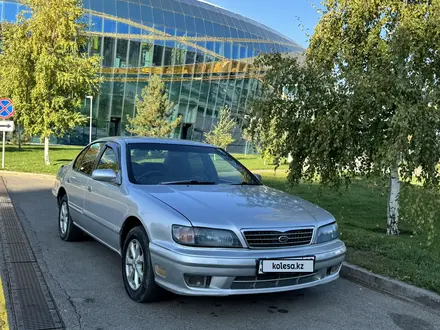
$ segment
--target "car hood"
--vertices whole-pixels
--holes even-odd
[[[228,228],[234,227],[238,229],[251,228],[273,228],[299,226],[317,226],[327,223],[333,219],[332,215],[319,207],[299,198],[262,185],[256,186],[242,186],[224,185],[200,186],[145,186],[139,189],[163,202],[183,215],[195,226],[205,227]]]

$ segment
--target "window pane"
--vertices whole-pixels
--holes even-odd
[[[104,43],[103,58],[104,56],[103,62],[103,66],[106,67],[112,67],[114,63],[115,42],[115,39],[107,37],[104,37]]]
[[[153,19],[152,7],[146,6],[141,5],[141,13],[142,21],[144,24],[149,23],[151,23],[150,24],[154,22]]]
[[[90,38],[90,54],[91,56],[96,55],[100,56],[101,54],[102,37],[95,36]]]
[[[128,40],[120,39],[117,42],[116,60],[115,67],[123,67],[123,68],[127,67],[127,56],[128,44]]]
[[[112,100],[112,106],[111,117],[120,118],[121,118],[122,114],[123,95],[113,95]]]
[[[112,20],[106,19],[104,19],[104,32],[107,33],[116,33],[116,22]]]
[[[91,20],[91,31],[96,32],[102,32],[103,26],[103,19],[94,15],[92,15]]]
[[[205,22],[206,34],[210,36],[214,36],[215,34],[214,27],[212,22],[208,21],[205,20]]]
[[[161,1],[162,0],[150,0],[152,6],[156,8],[160,9],[162,8]]]
[[[185,15],[194,16],[193,12],[192,11],[191,6],[185,3],[182,2],[180,3],[183,10],[183,12]]]
[[[129,25],[124,23],[120,23],[120,21],[117,26],[118,33],[121,34],[128,34],[129,32]]]
[[[129,27],[129,33],[135,35],[141,35],[141,29],[136,27],[130,26]]]
[[[104,12],[109,15],[117,16],[116,9],[116,2],[113,0],[104,0]]]
[[[186,28],[185,22],[184,15],[175,13],[175,18],[176,26],[178,29],[185,30]]]
[[[163,55],[164,47],[160,45],[156,45],[154,46],[153,61],[153,65],[156,66],[161,66],[162,64],[162,59]]]
[[[99,102],[98,119],[101,119],[105,121],[109,120],[110,110],[110,94],[106,94],[102,93],[99,97]],[[108,132],[105,132],[105,136],[107,133]],[[106,83],[102,84],[105,85]]]
[[[225,57],[230,59],[232,55],[231,44],[232,43],[229,43],[225,42],[224,55]]]
[[[162,8],[166,10],[173,11],[173,6],[172,8],[171,1],[169,0],[161,0]]]
[[[142,22],[141,15],[140,5],[139,4],[135,4],[130,2],[129,5],[129,14],[130,20],[134,21],[139,23]]]
[[[189,31],[195,32],[196,31],[195,26],[195,19],[191,16],[185,16],[186,26],[186,30]]]
[[[103,4],[104,0],[90,0],[90,9],[99,12],[103,12],[104,8]]]
[[[186,50],[184,49],[177,48],[175,51],[176,54],[175,59],[175,65],[181,65],[185,63]]]
[[[235,44],[233,45],[233,49],[232,58],[234,59],[238,59],[239,57],[239,46]]]
[[[128,5],[128,4],[126,1],[122,0],[117,0],[116,4],[117,8],[117,13],[118,17],[123,18],[129,18]]]
[[[194,64],[196,55],[195,52],[189,51],[188,51],[186,56],[186,60],[185,64]]]
[[[154,24],[160,25],[164,25],[165,23],[163,13],[163,11],[159,9],[155,8],[153,8],[153,12]]]
[[[85,174],[87,175],[91,175],[94,167],[94,164],[99,153],[103,145],[103,143],[96,143],[90,146],[90,147],[84,155],[85,156],[81,159],[81,163],[79,166],[79,170]]]
[[[178,13],[182,13],[182,9],[180,5],[180,2],[176,1],[172,0],[174,1],[171,1],[171,5],[174,12]]]
[[[191,8],[195,17],[200,18],[208,19],[208,17],[203,16],[200,10],[200,7],[196,5],[197,6],[192,6],[192,8]]]
[[[139,59],[141,43],[136,41],[130,41],[130,47],[129,54],[128,67],[138,67],[139,65]]]
[[[173,27],[173,29],[176,25],[173,13],[168,11],[164,11],[165,25],[169,27]]]
[[[198,34],[202,34],[204,35],[206,34],[205,25],[203,20],[199,18],[196,18],[195,21],[196,27],[196,31]]]
[[[116,174],[119,172],[119,168],[118,159],[116,152],[111,148],[107,147],[102,156],[98,164],[97,169],[109,169],[113,170]]]
[[[164,61],[163,65],[165,66],[169,66],[172,65],[173,59],[173,48],[167,47],[165,48],[164,57]]]
[[[141,51],[141,62],[140,66],[143,67],[151,67],[152,61],[152,55],[153,45],[150,43],[146,42],[142,42]]]

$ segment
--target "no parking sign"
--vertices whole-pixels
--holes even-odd
[[[0,123],[0,129],[3,133],[2,159],[2,168],[4,168],[5,152],[5,133],[8,132],[13,132],[14,130],[14,122],[12,121],[7,121],[5,120],[11,118],[14,114],[15,113],[15,109],[13,105],[13,102],[8,98],[4,98],[0,99],[0,118],[4,120]]]

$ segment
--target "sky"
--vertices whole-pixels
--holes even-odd
[[[314,28],[318,22],[320,17],[313,5],[319,5],[320,0],[206,0],[209,2],[239,14],[248,17],[268,26],[289,37],[295,41],[301,46],[305,48],[308,46],[308,38],[306,33],[313,34]],[[298,25],[306,27],[304,32],[303,27]]]

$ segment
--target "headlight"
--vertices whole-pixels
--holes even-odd
[[[206,228],[192,227],[173,225],[172,230],[173,239],[178,243],[184,245],[200,247],[224,247],[228,248],[237,247],[242,247],[242,246],[236,234],[231,231],[227,230],[216,229]]]
[[[338,227],[336,223],[332,223],[334,224],[327,225],[319,228],[318,230],[317,239],[316,243],[322,243],[334,240],[338,238],[339,236]]]

